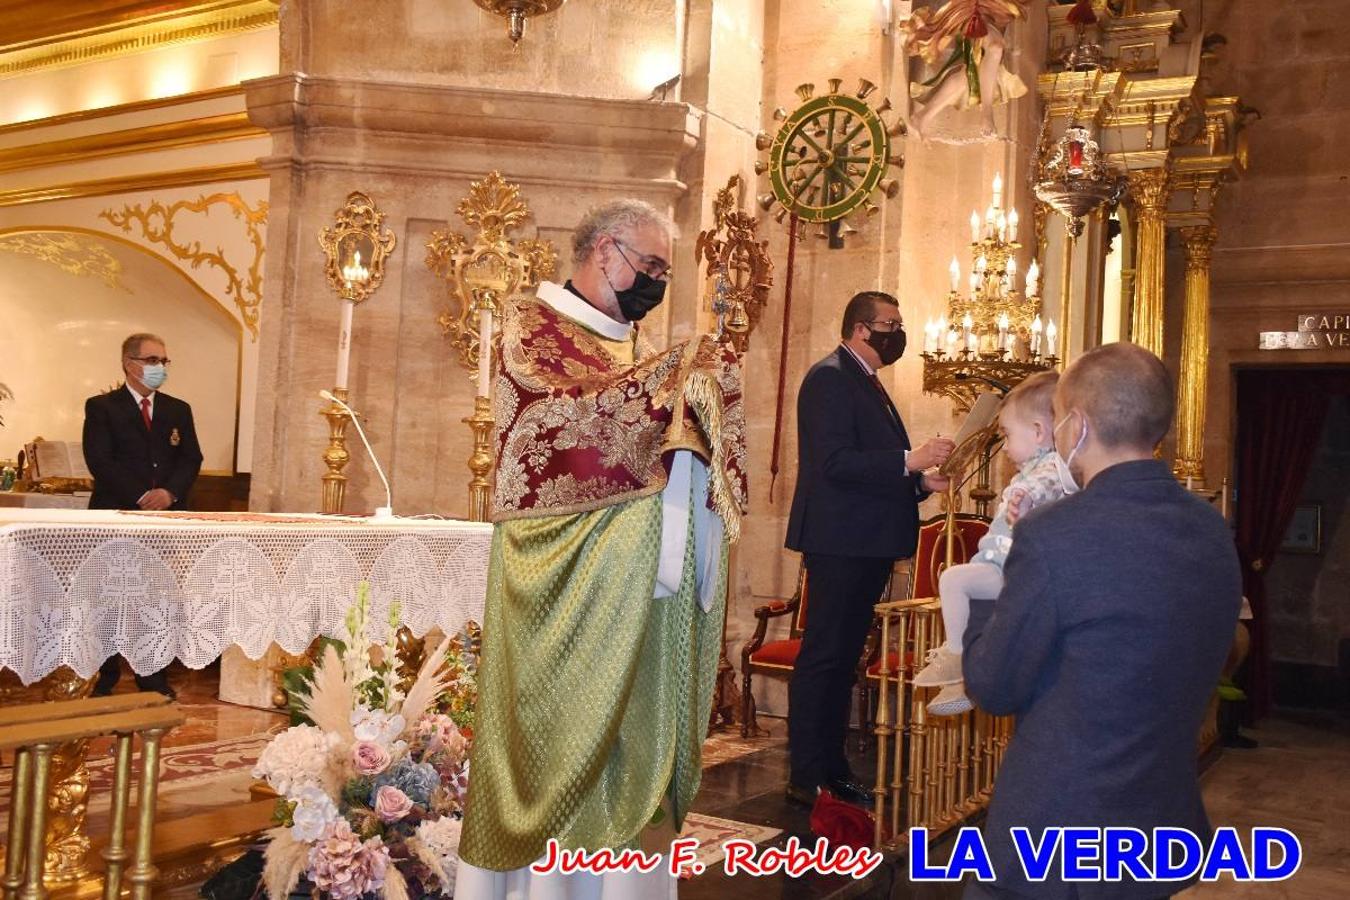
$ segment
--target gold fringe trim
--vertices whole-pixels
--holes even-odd
[[[710,444],[709,485],[714,509],[722,519],[728,540],[733,543],[739,540],[741,528],[741,514],[727,469],[727,461],[722,429],[723,395],[714,375],[703,371],[694,371],[685,379],[684,398],[690,405],[703,428]]]

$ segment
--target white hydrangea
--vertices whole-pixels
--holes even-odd
[[[406,728],[405,718],[399,714],[390,714],[380,709],[371,709],[364,704],[358,706],[352,711],[350,719],[357,740],[373,742],[388,749],[393,747],[395,742]]]
[[[433,820],[425,820],[417,826],[416,836],[440,861],[445,874],[446,883],[443,887],[443,894],[453,895],[458,861],[458,850],[461,835],[462,821],[447,815]]]
[[[272,788],[287,799],[294,800],[308,785],[321,786],[325,781],[329,770],[331,751],[341,741],[338,736],[311,725],[297,725],[279,734],[266,746],[252,772],[253,777],[265,779]]]
[[[311,843],[318,839],[327,825],[339,817],[339,811],[332,798],[318,784],[309,784],[299,790],[292,799],[297,803],[292,814],[292,835],[298,842]]]

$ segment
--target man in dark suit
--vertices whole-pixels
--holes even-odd
[[[807,624],[789,690],[790,800],[811,805],[820,786],[852,802],[869,802],[872,794],[853,779],[844,751],[852,688],[876,604],[880,599],[895,560],[913,555],[917,541],[919,501],[929,492],[947,489],[947,478],[924,470],[944,463],[954,448],[951,439],[936,438],[913,450],[902,420],[875,372],[901,358],[907,341],[896,298],[882,292],[868,291],[853,296],[844,312],[840,346],[808,371],[798,395],[798,473],[785,546],[802,553],[809,587]]]
[[[121,364],[126,377],[124,386],[86,400],[82,451],[95,481],[89,508],[136,510],[185,509],[189,492],[199,473],[202,459],[189,404],[157,390],[167,377],[168,356],[164,341],[154,334],[133,334],[123,342]],[[120,660],[115,656],[104,662],[93,694],[100,697],[109,694],[120,678]],[[164,671],[135,678],[141,690],[153,690],[174,697]]]
[[[966,898],[1011,897],[1155,900],[1181,890],[1186,883],[1063,882],[1058,853],[1044,882],[1029,883],[1015,855],[1009,828],[1024,825],[1037,845],[1046,826],[1134,827],[1149,835],[1156,826],[1182,827],[1206,837],[1210,829],[1197,782],[1197,738],[1233,636],[1241,600],[1240,570],[1233,540],[1218,510],[1187,492],[1153,453],[1173,421],[1174,389],[1162,361],[1136,344],[1103,345],[1082,355],[1063,376],[1055,396],[1056,444],[1081,492],[1032,512],[1018,522],[1005,570],[1006,585],[997,601],[973,599],[963,667],[968,695],[988,713],[1017,716],[1016,727],[995,785],[984,834],[998,881],[967,888]]]

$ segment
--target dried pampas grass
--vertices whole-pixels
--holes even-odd
[[[302,712],[322,730],[339,736],[345,745],[349,745],[356,740],[350,718],[355,705],[354,698],[354,686],[348,682],[342,661],[335,647],[330,643],[326,648],[322,661],[315,667],[311,692],[303,701]]]
[[[402,874],[391,862],[386,868],[383,895],[386,900],[410,900],[406,882]]]
[[[407,729],[412,729],[435,700],[450,684],[446,670],[446,655],[452,639],[448,635],[425,660],[414,682],[407,692],[400,713],[404,718]]]
[[[291,893],[299,882],[307,863],[308,845],[294,839],[289,828],[281,827],[267,832],[270,839],[265,855],[263,882],[269,898],[285,898]]]

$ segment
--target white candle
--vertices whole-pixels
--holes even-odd
[[[959,339],[957,332],[954,326],[948,330],[946,338],[947,348],[947,353],[952,356],[955,356],[957,346]]]
[[[977,211],[972,211],[970,220],[971,236],[972,243],[978,243],[981,237],[980,228],[980,218]]]
[[[1046,356],[1055,356],[1056,346],[1057,329],[1053,319],[1050,319],[1045,329],[1046,347]]]
[[[1033,259],[1027,272],[1026,277],[1026,296],[1030,298],[1038,296],[1039,286],[1039,277],[1040,271],[1037,261]]]
[[[972,296],[976,295],[978,292],[980,284],[980,277],[979,273],[972,271],[969,277],[970,292]]]
[[[925,336],[924,353],[932,353],[937,349],[938,343],[938,325],[930,319],[925,326]]]
[[[1016,276],[1017,266],[1016,260],[1014,257],[1010,257],[1007,262],[1006,267],[1006,271],[1009,276]]]
[[[349,360],[354,302],[344,299],[342,306],[337,365],[334,387],[345,390],[348,386]]]
[[[975,271],[982,274],[986,271],[988,264],[986,257],[982,254],[977,258],[975,266]]]
[[[971,331],[966,334],[966,348],[973,356],[978,350],[979,337],[975,332]]]
[[[1002,211],[998,211],[996,218],[996,223],[998,235],[1001,241],[1007,239],[1007,217]]]
[[[960,281],[960,267],[957,258],[953,256],[949,269],[951,289],[953,293],[959,291]]]
[[[1016,241],[1019,221],[1019,216],[1017,210],[1013,208],[1008,215],[1008,220],[1009,240]]]
[[[1009,323],[1009,319],[1006,313],[1001,313],[998,319],[998,340],[997,349],[1001,351],[1010,349],[1008,338]]]
[[[484,309],[480,311],[479,336],[479,360],[478,383],[478,396],[486,397],[490,395],[491,348],[492,332],[492,312],[488,309]]]
[[[1193,490],[1193,476],[1188,475],[1186,481],[1186,488],[1188,492]]]
[[[1001,177],[1001,173],[996,173],[993,183],[993,203],[994,207],[1000,207],[1002,198],[1003,182]]]
[[[1038,313],[1035,317],[1031,326],[1031,345],[1030,349],[1033,357],[1039,356],[1041,344],[1042,330],[1042,322]]]
[[[968,338],[973,328],[973,316],[968,312],[963,318],[962,323],[963,334]]]

